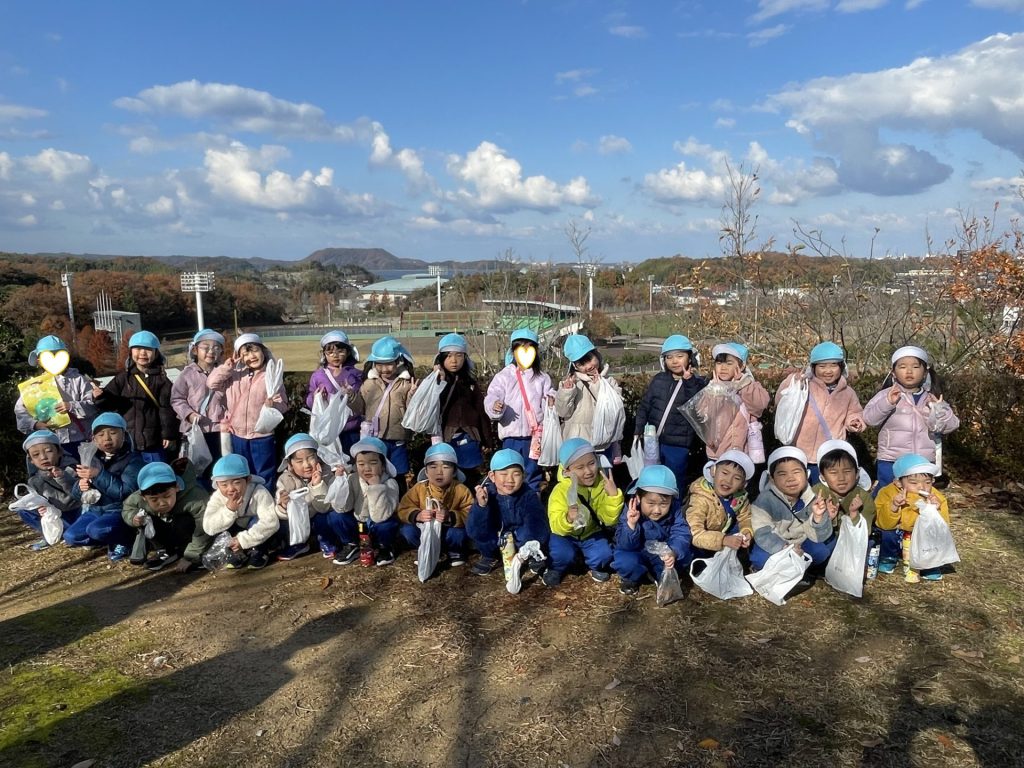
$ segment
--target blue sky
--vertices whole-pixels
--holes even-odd
[[[321,247],[383,247],[400,256],[431,260],[493,258],[511,248],[520,260],[573,260],[564,231],[571,220],[589,231],[590,256],[608,263],[672,255],[717,256],[728,169],[759,169],[756,242],[793,243],[795,223],[854,255],[903,253],[923,254],[930,234],[936,251],[953,235],[962,210],[989,215],[997,202],[1003,224],[1023,208],[1017,194],[1024,160],[1024,0],[680,0],[676,2],[514,2],[476,2],[0,3],[0,250],[209,255],[298,259]]]

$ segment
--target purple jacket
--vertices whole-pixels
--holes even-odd
[[[207,384],[207,375],[194,361],[184,368],[172,386],[170,404],[180,421],[180,430],[183,434],[188,431],[191,423],[188,417],[194,413],[199,413],[205,399],[210,395],[209,401],[199,421],[199,425],[203,432],[218,432],[226,413],[226,403],[224,391],[210,390]]]
[[[315,395],[319,392],[327,392],[330,396],[337,392],[338,390],[324,366],[319,366],[310,377],[306,399],[306,406],[312,409]],[[354,392],[359,391],[363,380],[363,373],[355,365],[345,365],[341,369],[339,374],[336,378],[341,385],[346,386]],[[354,413],[352,417],[345,424],[342,431],[348,431],[358,429],[363,415]]]
[[[499,438],[514,437],[530,437],[531,429],[524,407],[522,395],[516,376],[517,365],[513,363],[505,367],[495,375],[489,384],[484,402],[487,415],[499,424]],[[554,394],[550,378],[546,373],[537,374],[532,370],[522,372],[524,386],[538,426],[543,425],[545,398]],[[505,403],[501,412],[495,412],[494,405],[499,402]]]
[[[929,429],[929,405],[939,400],[931,393],[926,391],[915,405],[913,395],[904,390],[895,406],[888,401],[889,387],[877,393],[864,408],[863,420],[869,425],[879,427],[877,459],[881,461],[894,461],[906,453],[916,453],[933,462],[935,458],[935,445],[933,434]],[[960,426],[959,420],[949,407],[937,406],[939,417],[934,419],[937,434],[948,434]]]

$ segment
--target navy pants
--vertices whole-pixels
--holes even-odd
[[[549,542],[551,569],[561,574],[566,572],[576,561],[580,555],[589,569],[599,571],[608,571],[613,559],[613,554],[610,542],[602,533],[596,533],[588,538],[582,539],[552,534]]]
[[[509,528],[501,531],[489,521],[489,515],[485,514],[475,516],[471,513],[467,520],[466,529],[470,538],[482,556],[493,559],[500,559],[502,542],[498,538],[503,534],[512,533],[514,542],[517,549],[521,548],[529,539],[522,531],[521,527]],[[545,541],[540,541],[542,551],[548,548],[549,543]]]
[[[85,512],[80,515],[74,524],[65,529],[63,537],[68,546],[91,546],[105,544],[111,547],[121,544],[130,547],[134,541],[136,531],[125,523],[119,511],[102,511],[96,512]]]
[[[685,494],[686,482],[686,473],[689,455],[689,448],[685,447],[659,444],[661,463],[672,471],[675,477],[681,498]]]
[[[443,550],[452,553],[457,553],[465,556],[468,539],[465,528],[442,525]],[[400,534],[411,549],[419,549],[421,532],[416,524],[401,523],[400,528]]]
[[[502,442],[502,448],[516,450],[524,459],[524,480],[533,490],[539,493],[543,477],[543,473],[536,460],[529,458],[532,437],[505,437]]]
[[[275,438],[271,435],[259,438],[246,439],[231,435],[232,452],[245,458],[252,473],[262,478],[268,490],[273,494],[276,482],[277,464]]]
[[[813,565],[819,565],[827,562],[831,555],[836,545],[838,537],[834,534],[826,542],[819,543],[808,540],[803,541],[800,546],[805,553],[811,557]],[[753,542],[750,548],[750,560],[752,567],[756,570],[762,569],[771,555]]]
[[[650,576],[655,583],[659,580],[664,570],[664,563],[661,557],[650,553],[645,550],[631,551],[616,549],[612,561],[612,567],[619,575],[622,580],[637,583],[642,582],[646,576]],[[677,558],[674,568],[679,575],[687,573],[689,557],[686,562]]]
[[[879,490],[887,485],[891,484],[895,479],[893,470],[894,462],[878,460],[876,463],[876,477],[877,483],[875,487],[874,494],[876,497]]]
[[[397,518],[393,517],[381,522],[367,520],[364,524],[371,537],[371,542],[380,548],[393,550],[395,539],[399,531],[399,523]],[[358,544],[358,528],[359,522],[352,512],[342,513],[333,512],[332,529],[341,542],[347,544]]]

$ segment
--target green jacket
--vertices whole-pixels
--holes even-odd
[[[179,491],[175,505],[168,515],[158,518],[166,523],[178,522],[181,527],[185,527],[189,521],[193,528],[192,537],[183,554],[185,559],[194,563],[200,562],[202,555],[211,544],[214,537],[207,534],[203,527],[203,517],[210,495],[201,487],[197,485],[195,469],[189,462],[181,476],[185,488]],[[133,520],[138,513],[149,514],[156,520],[158,519],[149,506],[141,492],[136,490],[125,500],[122,510],[122,517],[128,525],[134,528]]]
[[[854,499],[860,498],[862,502],[860,513],[865,519],[870,529],[873,524],[875,516],[875,502],[870,492],[857,486],[844,497],[840,497],[837,493],[828,488],[824,483],[820,482],[814,485],[812,489],[815,494],[820,494],[825,501],[831,500],[839,504],[842,514],[849,515],[850,506]],[[838,515],[833,522],[834,528],[838,530],[842,515]]]

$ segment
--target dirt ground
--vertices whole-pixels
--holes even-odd
[[[1024,750],[1024,675],[1021,668],[1024,543],[1021,520],[992,488],[971,496],[952,488],[953,527],[963,562],[940,583],[909,585],[895,575],[870,582],[860,601],[837,593],[822,581],[780,608],[755,596],[723,603],[693,588],[683,601],[659,610],[648,585],[635,600],[580,574],[555,591],[530,582],[519,596],[508,595],[499,576],[475,577],[465,568],[449,570],[420,586],[409,552],[388,568],[337,567],[315,555],[262,570],[191,575],[149,574],[125,563],[110,565],[103,553],[57,548],[37,554],[25,548],[33,539],[10,513],[0,517],[0,765],[22,768],[92,766],[203,766],[252,768],[317,765],[356,766],[1015,766]]]

